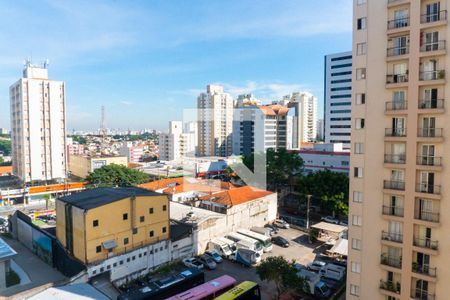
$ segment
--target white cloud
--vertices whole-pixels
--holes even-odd
[[[120,101],[120,104],[124,105],[129,106],[133,104],[133,102],[124,100]]]

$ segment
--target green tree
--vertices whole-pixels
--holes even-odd
[[[11,140],[7,139],[0,139],[0,152],[4,152],[2,153],[6,156],[9,156],[11,153]]]
[[[77,135],[72,135],[74,136],[71,136],[74,142],[78,142],[79,144],[83,144],[83,145],[87,144],[87,141],[86,137]]]
[[[297,276],[297,271],[294,266],[294,262],[288,262],[284,257],[280,256],[273,256],[267,258],[260,263],[256,268],[256,272],[261,280],[271,282],[275,284],[277,291],[277,298],[275,299],[280,299],[280,296],[285,292],[289,290],[295,290],[300,293],[305,285],[305,280]]]
[[[132,186],[143,183],[148,182],[149,178],[148,174],[138,170],[132,169],[122,165],[111,164],[95,170],[94,172],[90,172],[86,179],[90,184],[94,184],[102,186]]]

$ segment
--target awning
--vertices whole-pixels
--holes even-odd
[[[109,240],[102,243],[104,249],[109,250],[113,249],[113,248],[117,247],[117,244],[115,240]]]
[[[348,228],[347,226],[338,225],[330,223],[325,222],[321,222],[311,226],[313,228],[320,230],[322,230],[334,233],[341,233],[349,229]]]
[[[343,256],[347,256],[348,254],[348,240],[346,239],[339,239],[336,243],[328,252],[334,254],[342,255]]]

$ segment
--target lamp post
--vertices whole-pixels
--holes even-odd
[[[310,204],[312,195],[308,194],[307,197],[307,209],[306,214],[307,212],[306,228],[308,232],[308,235],[309,243],[312,243],[311,239],[310,224]]]

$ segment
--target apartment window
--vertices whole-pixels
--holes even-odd
[[[128,256],[127,261],[128,262],[132,261],[131,260]]]
[[[361,264],[358,262],[356,262],[352,261],[351,264],[351,271],[355,273],[360,273],[361,271]]]
[[[166,233],[167,229],[168,228],[164,227],[162,229],[162,233]]]
[[[357,43],[356,51],[356,55],[365,55],[367,51],[367,44],[365,43]]]
[[[364,152],[364,143],[355,143],[354,146],[354,153],[357,154],[363,154]]]
[[[149,236],[152,237],[154,236],[154,231],[153,230],[149,232]]]
[[[356,123],[355,125],[356,129],[363,129],[365,125],[365,119],[361,118],[356,118],[355,123]]]
[[[117,263],[113,263],[113,267],[117,267]]]
[[[357,5],[361,5],[366,3],[366,0],[357,0]]]
[[[356,97],[355,101],[357,105],[360,105],[365,104],[365,93],[357,93],[355,99]]]
[[[355,296],[359,296],[360,292],[360,290],[359,286],[351,284],[350,285],[350,294],[351,294]]]
[[[353,202],[362,203],[363,201],[363,192],[357,191],[353,191]]]
[[[96,253],[100,253],[101,251],[101,245],[97,246],[96,247]]]
[[[352,225],[357,226],[362,226],[362,217],[358,215],[352,215]]]
[[[133,234],[137,234],[138,233],[138,229],[137,228],[133,228],[132,232]]]
[[[357,30],[362,30],[366,28],[366,25],[367,21],[366,17],[361,17],[363,18],[358,18],[357,21]]]
[[[129,243],[129,239],[128,238],[124,238],[124,245],[127,245]]]
[[[140,222],[144,222],[145,220],[145,216],[140,216]]]
[[[362,178],[363,176],[363,168],[361,167],[354,167],[354,177],[357,178]]]
[[[362,80],[366,79],[366,68],[360,68],[356,69],[356,80]]]
[[[123,215],[123,220],[128,220],[128,215],[129,214],[125,213]]]
[[[362,240],[353,238],[352,241],[352,249],[357,250],[361,250],[361,241]]]
[[[153,214],[154,213],[154,209],[153,208],[149,208],[149,214]]]
[[[122,265],[123,265],[123,260],[120,260],[119,264]]]
[[[97,220],[93,220],[93,227],[98,227],[99,225],[99,221]]]
[[[165,205],[163,205],[163,209],[161,210],[166,211],[167,210],[167,206]]]

